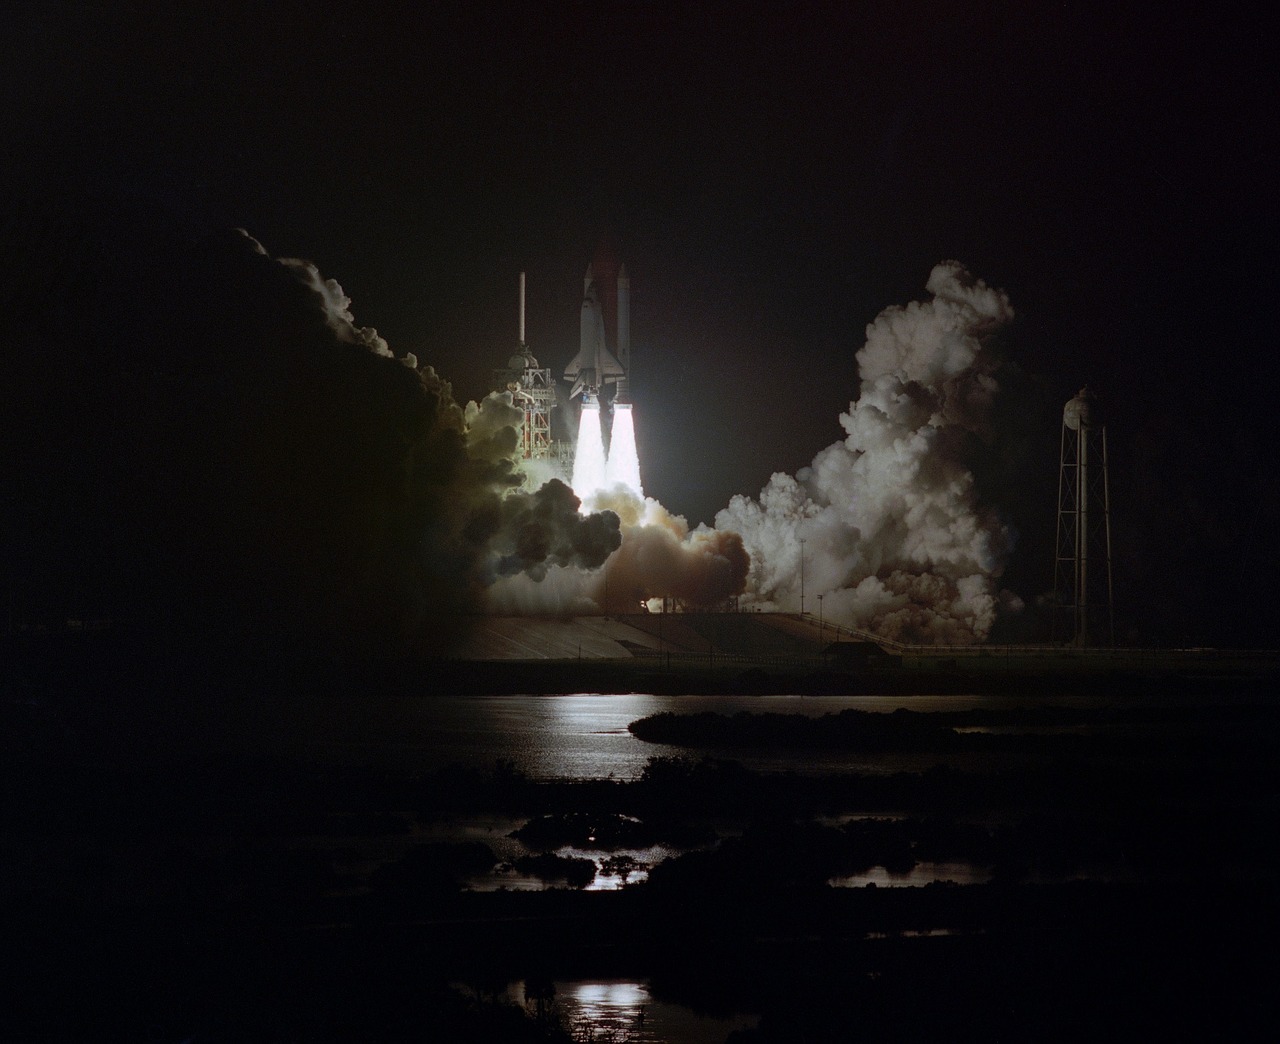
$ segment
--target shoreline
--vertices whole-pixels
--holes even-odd
[[[659,695],[899,695],[924,692],[929,694],[1044,695],[1078,692],[1084,685],[1101,697],[1209,694],[1219,691],[1264,695],[1280,689],[1280,652],[1273,650],[1046,650],[1042,647],[975,647],[969,650],[916,648],[898,656],[852,666],[835,654],[771,655],[759,657],[722,653],[552,659],[467,659],[407,653],[355,656],[233,643],[168,642],[145,636],[111,632],[8,636],[0,641],[0,695],[77,689],[101,693],[183,689],[191,693],[235,689],[251,681],[280,689],[323,695],[374,690],[387,695],[427,695],[424,689],[455,694],[653,693]]]

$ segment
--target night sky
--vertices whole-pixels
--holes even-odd
[[[0,294],[26,362],[0,397],[41,395],[43,431],[6,432],[6,562],[26,560],[50,501],[15,454],[60,430],[58,383],[85,388],[139,362],[131,347],[175,325],[164,304],[186,299],[141,286],[166,269],[153,248],[243,226],[274,256],[308,258],[349,294],[356,320],[437,369],[461,401],[481,397],[516,342],[516,273],[528,270],[528,343],[541,362],[560,371],[576,351],[581,276],[603,236],[632,275],[633,394],[646,492],[693,523],[709,522],[736,492],[755,496],[774,471],[794,472],[842,434],[836,419],[858,392],[854,355],[882,308],[922,298],[931,267],[952,257],[1010,296],[1017,317],[1005,340],[1008,426],[990,494],[1022,534],[1005,581],[1027,601],[1050,587],[1060,407],[1087,381],[1109,404],[1118,588],[1132,640],[1269,643],[1278,493],[1270,459],[1277,133],[1274,55],[1263,25],[1239,8],[1134,5],[895,3],[725,9],[626,3],[554,6],[424,5],[413,15],[340,4],[260,5],[74,4],[10,13],[0,48],[6,255]],[[102,318],[75,259],[87,256],[120,288],[113,316]],[[50,449],[48,486],[74,490],[78,469]],[[201,484],[203,477],[158,467],[152,491]],[[93,506],[67,492],[65,510],[94,514]],[[97,337],[87,312],[123,336]]]

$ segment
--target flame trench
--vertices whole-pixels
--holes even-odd
[[[606,464],[606,480],[609,487],[620,483],[637,497],[643,499],[637,448],[635,438],[633,414],[631,404],[616,404],[614,410],[609,454]]]

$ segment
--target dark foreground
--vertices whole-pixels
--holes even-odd
[[[977,1039],[1023,1040],[1138,1039],[1171,1032],[1182,1038],[1254,1039],[1273,1028],[1277,866],[1270,843],[1278,809],[1280,715],[1258,679],[1197,677],[1167,706],[1150,693],[1075,717],[1035,711],[992,719],[905,714],[894,721],[658,722],[656,727],[688,746],[688,758],[654,762],[638,782],[527,780],[508,765],[414,776],[346,769],[239,748],[225,736],[183,734],[182,718],[165,717],[165,744],[133,742],[156,727],[155,701],[185,697],[214,710],[252,676],[264,701],[314,685],[317,698],[335,698],[314,674],[216,667],[176,674],[153,663],[101,661],[92,672],[64,658],[56,668],[9,672],[3,703],[3,991],[0,1038],[32,1040],[570,1040],[544,984],[575,978],[648,979],[653,995],[706,1011],[757,1015],[758,1029],[735,1034],[737,1042]],[[701,757],[699,744],[727,742],[881,746],[939,756],[933,768],[878,777],[767,776]],[[426,828],[488,814],[514,819],[551,889],[540,892],[469,892],[467,882],[493,868],[494,853],[478,841],[440,840]],[[605,857],[658,840],[676,854],[617,892],[588,892],[564,847]],[[829,881],[867,868],[954,862],[983,868],[987,884],[833,889]],[[378,685],[421,684],[423,666],[379,665]],[[954,745],[992,757],[988,769],[947,767]],[[507,983],[523,979],[531,993],[525,1010],[499,999]],[[378,684],[360,695],[376,707]]]
[[[111,917],[24,903],[7,932],[6,1039],[127,1040],[560,1040],[553,1028],[448,989],[460,980],[497,993],[507,980],[650,977],[654,993],[701,1010],[759,1012],[760,1028],[737,1039],[767,1041],[994,1039],[1015,1040],[1143,1039],[1170,1030],[1194,1039],[1251,1039],[1275,1021],[1272,888],[1204,882],[1176,887],[1073,885],[775,892],[767,896],[661,894],[644,885],[619,893],[496,894],[420,903],[341,924],[317,924],[287,903],[253,912],[121,910]],[[948,924],[959,934],[917,938]]]

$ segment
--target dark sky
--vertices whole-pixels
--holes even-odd
[[[1244,10],[1210,6],[924,3],[722,7],[628,3],[498,6],[421,4],[413,14],[353,4],[55,4],[10,16],[0,47],[6,203],[12,216],[65,194],[139,210],[177,228],[245,227],[275,255],[310,258],[349,293],[357,319],[437,368],[463,400],[480,396],[516,339],[515,273],[529,271],[528,341],[542,363],[561,369],[575,351],[581,274],[603,234],[631,272],[635,395],[647,490],[674,511],[707,523],[734,493],[756,494],[774,470],[794,471],[841,434],[836,417],[856,393],[855,352],[880,309],[920,297],[932,265],[952,257],[1009,294],[1018,316],[1007,344],[1025,398],[1026,444],[1010,449],[1023,470],[1022,495],[1007,507],[1027,537],[1011,571],[1025,597],[1051,581],[1040,543],[1052,520],[1060,404],[1087,380],[1111,403],[1118,508],[1129,508],[1130,587],[1151,584],[1179,554],[1240,578],[1269,563],[1276,486],[1265,465],[1274,292],[1276,95],[1269,34]],[[1234,580],[1221,582],[1213,598],[1232,601]],[[1170,511],[1189,521],[1170,533]]]

